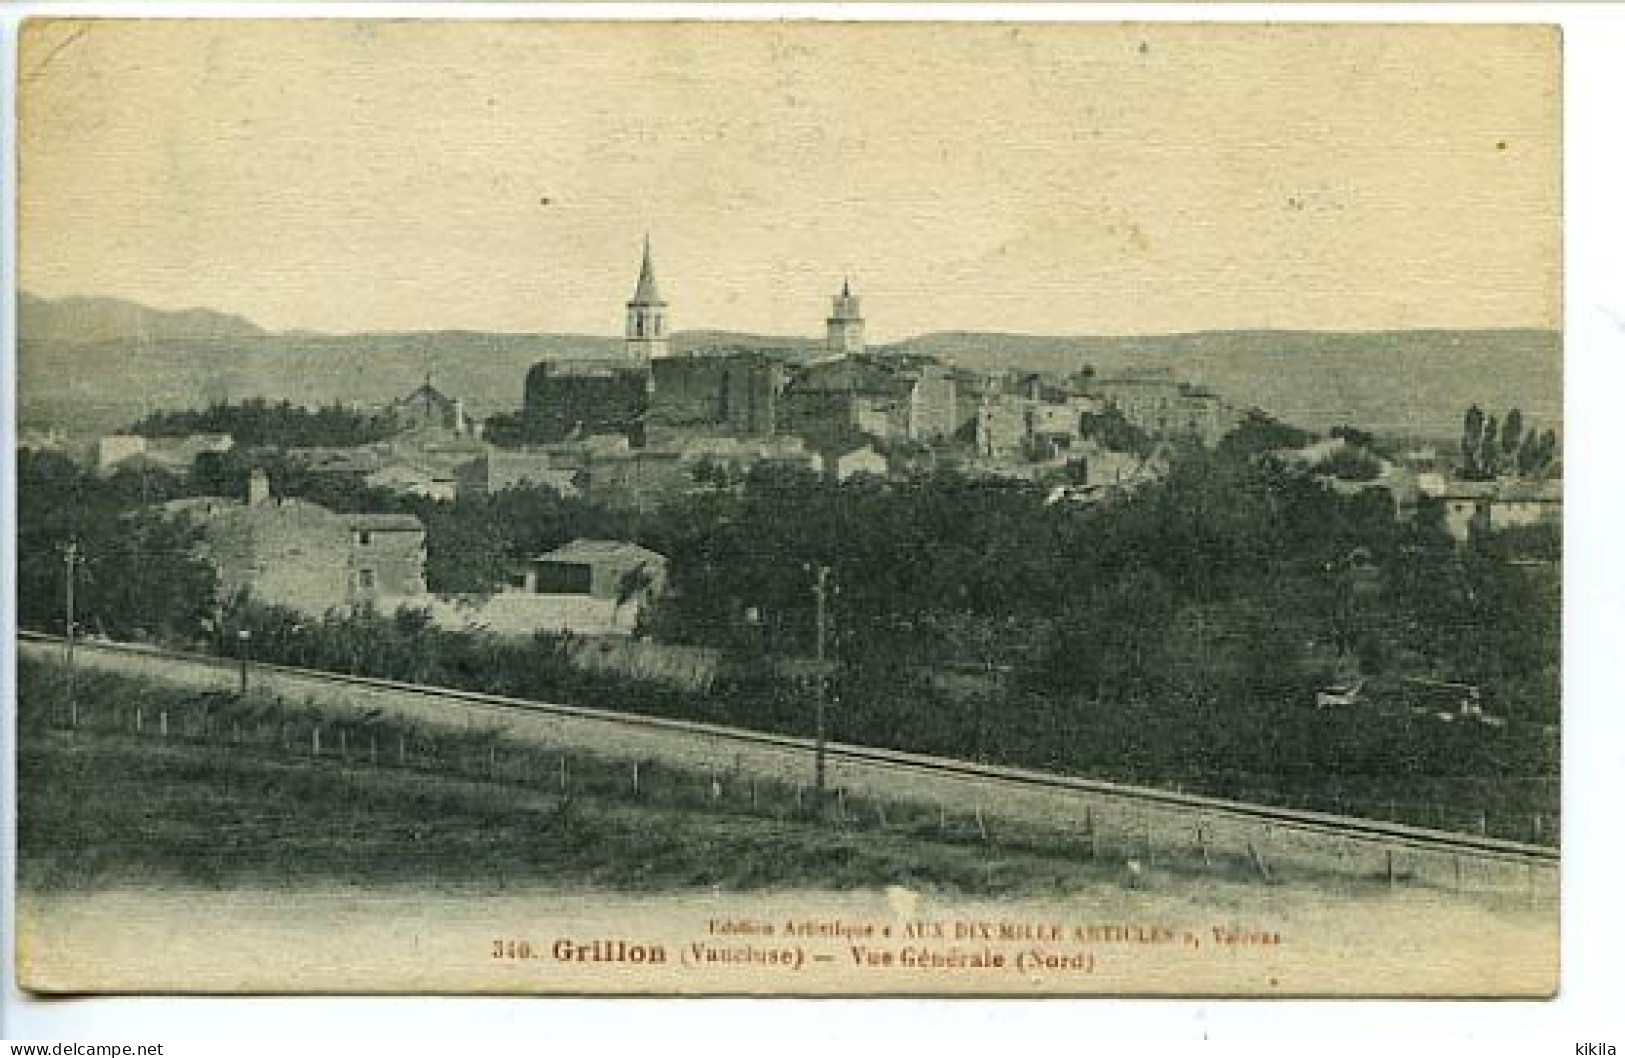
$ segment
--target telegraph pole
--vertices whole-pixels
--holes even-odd
[[[239,698],[247,698],[249,683],[249,652],[251,633],[247,628],[236,631],[239,660]]]
[[[815,757],[815,804],[823,806],[826,790],[826,771],[827,677],[825,672],[827,628],[828,624],[827,610],[828,580],[831,570],[828,565],[814,566],[814,593],[816,604],[816,653],[817,669]]]
[[[77,539],[70,539],[63,549],[65,568],[65,657],[67,692],[70,715],[70,727],[77,728],[77,709],[74,647],[76,631],[75,598],[75,585],[80,554]]]

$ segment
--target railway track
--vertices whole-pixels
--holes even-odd
[[[831,742],[825,747],[830,771],[895,778],[894,786],[908,787],[910,779],[992,800],[1038,796],[1110,806],[1143,821],[1147,813],[1215,828],[1231,827],[1239,833],[1293,833],[1349,847],[1349,843],[1386,849],[1390,876],[1395,851],[1456,860],[1464,858],[1555,871],[1561,857],[1557,848],[1350,816],[1242,802],[997,765],[990,765],[887,749]],[[815,748],[812,739],[586,707],[534,701],[454,688],[429,686],[254,661],[251,667],[257,679],[282,679],[334,689],[409,696],[488,716],[498,722],[518,717],[590,724],[593,730],[637,732],[648,738],[703,743],[714,756],[734,751],[736,761],[752,751],[767,751],[773,759],[809,760]],[[82,661],[98,658],[143,659],[154,664],[216,671],[223,681],[237,677],[239,661],[143,645],[78,641],[74,649]],[[22,631],[17,638],[36,652],[66,646],[62,637]]]

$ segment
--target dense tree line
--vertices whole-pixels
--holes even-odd
[[[1552,573],[1512,566],[1507,552],[1460,550],[1444,530],[1440,509],[1424,503],[1413,520],[1401,520],[1386,489],[1340,496],[1306,471],[1255,455],[1246,436],[1213,452],[1192,444],[1176,450],[1167,477],[1120,501],[1081,509],[1043,503],[1039,488],[1021,483],[973,481],[947,471],[906,481],[857,480],[839,485],[784,469],[754,471],[737,494],[708,495],[669,509],[641,527],[642,541],[672,557],[673,592],[650,617],[649,630],[665,638],[760,652],[809,654],[815,645],[810,570],[829,565],[839,592],[831,604],[834,649],[853,670],[974,664],[1017,671],[1030,691],[1116,701],[1169,697],[1246,708],[1262,696],[1307,702],[1316,683],[1345,671],[1486,683],[1508,711],[1531,718],[1555,715],[1558,607],[1544,589]]]
[[[1319,463],[1315,469],[1320,473],[1329,475],[1345,481],[1358,482],[1373,481],[1380,477],[1382,469],[1381,463],[1377,456],[1366,450],[1353,446],[1352,442],[1347,445],[1337,449]]]
[[[1558,437],[1553,429],[1539,431],[1525,424],[1522,411],[1514,406],[1501,421],[1493,414],[1488,415],[1475,403],[1464,414],[1458,473],[1464,480],[1491,480],[1504,475],[1535,477],[1551,474],[1560,458]]]
[[[1119,408],[1110,406],[1097,413],[1083,413],[1080,418],[1080,437],[1094,441],[1104,448],[1111,451],[1148,455],[1155,448],[1155,440],[1147,432],[1128,421]]]
[[[782,466],[757,468],[737,488],[689,495],[651,514],[612,508],[542,489],[516,489],[449,502],[376,491],[352,476],[313,473],[275,455],[236,452],[201,460],[189,480],[146,471],[96,479],[59,458],[24,454],[19,539],[26,553],[19,579],[30,618],[50,612],[62,592],[58,550],[74,532],[106,563],[137,549],[186,558],[187,537],[137,509],[178,494],[239,494],[250,462],[269,468],[274,490],[339,510],[413,513],[427,525],[429,588],[440,593],[481,593],[500,589],[513,563],[579,537],[628,539],[669,557],[672,591],[644,618],[647,635],[750,654],[810,655],[815,649],[811,570],[828,565],[838,592],[830,599],[830,653],[878,680],[910,667],[1014,671],[1032,692],[1117,700],[1162,697],[1237,702],[1266,694],[1301,700],[1338,670],[1456,680],[1498,688],[1508,710],[1536,717],[1556,710],[1557,605],[1540,575],[1507,561],[1516,557],[1556,558],[1557,542],[1536,529],[1494,534],[1463,553],[1443,531],[1436,508],[1402,523],[1385,489],[1339,496],[1306,472],[1263,456],[1264,446],[1299,441],[1290,429],[1256,416],[1212,451],[1191,442],[1175,450],[1167,476],[1118,501],[1083,508],[1044,504],[1044,489],[1021,482],[974,480],[944,469],[903,480],[860,478],[843,484]],[[183,628],[188,618],[167,612],[205,607],[166,603],[158,628]],[[165,577],[155,600],[200,583],[187,577]],[[135,562],[131,576],[162,568]]]
[[[1455,774],[1490,779],[1553,773],[1552,744],[1510,730],[1336,716],[1313,709],[1313,689],[1339,672],[1360,672],[1378,689],[1411,677],[1481,686],[1489,708],[1518,722],[1555,722],[1559,673],[1557,580],[1553,570],[1508,559],[1558,555],[1551,533],[1494,534],[1463,549],[1443,531],[1441,511],[1426,505],[1404,521],[1382,488],[1345,496],[1269,452],[1308,443],[1303,432],[1256,414],[1211,451],[1191,441],[1171,449],[1168,475],[1110,503],[1045,505],[1046,491],[1033,483],[975,480],[941,468],[899,481],[860,477],[844,483],[783,467],[757,467],[736,487],[684,496],[656,512],[619,511],[534,488],[444,502],[377,492],[351,477],[312,473],[275,455],[235,453],[202,462],[189,480],[126,471],[102,480],[57,457],[23,452],[19,464],[19,607],[25,625],[58,629],[63,579],[60,545],[78,538],[89,557],[84,613],[109,633],[205,643],[213,581],[184,530],[141,513],[144,505],[187,493],[238,493],[250,459],[269,467],[274,489],[340,510],[411,511],[427,523],[432,591],[492,591],[513,561],[580,536],[635,540],[670,557],[672,591],[645,616],[644,634],[726,650],[730,679],[705,698],[570,671],[563,643],[548,636],[520,643],[432,628],[420,615],[311,618],[243,608],[232,619],[254,624],[255,652],[299,663],[805,733],[810,717],[806,696],[754,660],[815,650],[814,569],[831,569],[828,652],[837,663],[835,733],[845,739],[1152,781],[1173,781],[1244,796],[1246,783],[1301,770],[1301,781]],[[943,673],[980,673],[975,693],[943,690]]]
[[[21,626],[61,633],[65,629],[70,547],[74,549],[75,622],[80,632],[122,639],[155,639],[192,643],[201,632],[212,610],[215,577],[212,568],[197,552],[198,533],[154,512],[149,505],[183,495],[185,485],[164,475],[123,470],[101,479],[60,454],[24,449],[17,454],[17,606]]]
[[[389,411],[365,412],[334,404],[311,410],[285,400],[275,403],[256,397],[238,404],[218,402],[202,409],[162,410],[152,412],[132,425],[130,432],[149,437],[170,437],[204,433],[230,434],[238,446],[319,447],[353,447],[381,441],[397,434],[401,426]]]
[[[1314,440],[1314,435],[1304,429],[1279,421],[1260,409],[1255,408],[1247,411],[1238,425],[1221,438],[1217,447],[1218,452],[1233,459],[1251,458],[1278,451],[1302,448]]]
[[[983,698],[942,693],[921,672],[904,667],[885,672],[862,666],[849,668],[832,687],[831,733],[838,740],[1208,792],[1212,794],[1398,817],[1426,825],[1473,826],[1482,811],[1492,832],[1525,839],[1534,812],[1551,820],[1556,810],[1556,739],[1549,735],[1408,716],[1374,718],[1366,712],[1331,713],[1308,709],[1294,699],[1261,697],[1240,704],[1162,696],[1126,700],[1040,694],[1021,689]],[[704,696],[573,667],[570,636],[539,634],[525,641],[436,628],[421,611],[332,615],[316,620],[290,611],[247,605],[230,614],[231,628],[249,630],[250,658],[319,668],[808,736],[813,726],[808,695],[737,655],[712,692]],[[226,637],[224,650],[235,653],[239,639]]]

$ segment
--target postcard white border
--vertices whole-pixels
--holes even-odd
[[[1625,387],[1625,121],[1625,20],[1617,8],[1568,4],[1115,4],[681,4],[111,3],[20,3],[0,13],[4,50],[4,289],[15,290],[15,42],[19,20],[26,16],[509,18],[513,17],[945,20],[1488,22],[1558,23],[1564,27],[1565,127],[1566,522],[1563,981],[1560,997],[1546,1003],[1244,1002],[1117,1000],[970,1001],[311,998],[239,999],[108,998],[43,1002],[18,993],[8,944],[5,954],[0,1039],[173,1041],[172,1053],[216,1053],[182,1046],[183,1039],[230,1039],[234,1054],[287,1054],[289,1037],[319,1040],[300,1053],[445,1053],[495,1039],[527,1041],[530,1054],[589,1046],[594,1054],[715,1052],[748,1045],[792,1052],[1001,1053],[1165,1053],[1231,1053],[1298,1053],[1305,1043],[1321,1054],[1367,1054],[1377,1044],[1395,1053],[1572,1054],[1574,1043],[1606,1040],[1625,1050],[1625,1006],[1618,999],[1625,942],[1617,894],[1625,874],[1619,839],[1625,795],[1625,695],[1616,658],[1625,624],[1624,536],[1625,430],[1619,415]],[[1,756],[4,915],[0,937],[11,937],[14,763],[8,751]],[[0,442],[12,452],[14,298],[4,297]],[[0,576],[8,628],[13,564],[13,496],[0,498]],[[12,636],[0,638],[6,662],[0,716],[8,747],[15,713],[10,691]]]

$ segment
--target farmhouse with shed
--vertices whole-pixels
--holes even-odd
[[[314,616],[370,606],[382,609],[425,598],[425,528],[418,518],[410,514],[340,513],[306,500],[272,496],[264,470],[253,471],[246,498],[193,497],[162,505],[165,512],[186,518],[202,530],[205,556],[216,567],[222,594],[229,599],[243,592],[265,603],[283,606]]]

